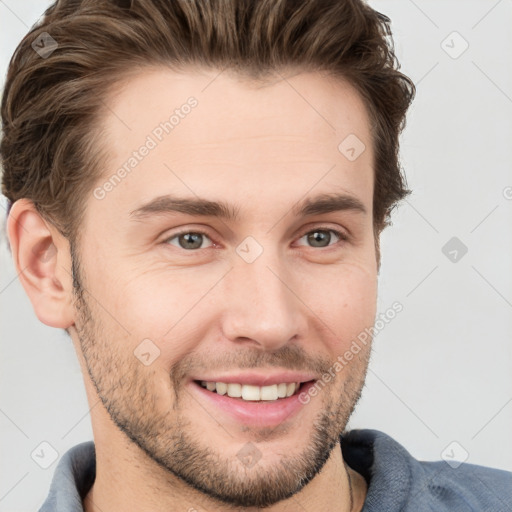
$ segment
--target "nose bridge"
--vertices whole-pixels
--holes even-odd
[[[250,262],[239,255],[235,255],[233,269],[228,275],[226,308],[223,325],[223,330],[226,337],[233,341],[240,338],[248,338],[267,349],[276,349],[290,341],[295,336],[301,334],[304,320],[301,315],[300,302],[291,290],[293,286],[290,275],[283,263],[278,251],[265,248],[255,260]]]

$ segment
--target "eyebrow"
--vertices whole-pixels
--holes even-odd
[[[216,217],[230,221],[238,220],[239,208],[222,201],[212,201],[201,198],[185,198],[166,195],[153,199],[129,213],[130,217],[134,220],[142,220],[157,214],[180,213],[196,216]],[[328,194],[326,193],[297,202],[291,210],[296,217],[304,217],[339,211],[351,211],[367,215],[367,210],[363,203],[356,197],[347,193],[342,194],[338,193]]]

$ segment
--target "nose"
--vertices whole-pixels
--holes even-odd
[[[271,257],[266,250],[255,262],[248,263],[240,259],[234,261],[234,267],[226,277],[224,292],[222,326],[223,334],[228,340],[239,343],[243,342],[270,351],[276,350],[290,342],[296,337],[301,338],[305,336],[307,318],[305,314],[306,307],[294,291],[296,276],[280,262],[278,256]]]

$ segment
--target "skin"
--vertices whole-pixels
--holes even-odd
[[[81,365],[89,404],[97,456],[97,479],[83,503],[86,511],[251,510],[287,511],[306,510],[338,511],[361,510],[366,492],[366,480],[344,464],[338,440],[362,391],[371,347],[369,343],[300,411],[275,428],[243,426],[202,400],[190,387],[190,376],[206,372],[233,373],[251,368],[266,373],[291,369],[309,371],[321,377],[375,319],[378,271],[372,222],[373,158],[368,114],[359,95],[350,85],[314,72],[300,72],[262,86],[224,72],[200,70],[179,73],[156,67],[132,77],[110,95],[102,124],[109,157],[100,186],[140,147],[154,128],[193,95],[199,104],[102,200],[89,196],[76,259],[72,261],[69,242],[23,198],[11,208],[8,229],[15,265],[38,318],[47,325],[69,330]],[[149,200],[165,194],[225,201],[239,211],[236,221],[173,212],[133,221],[130,212]],[[293,215],[292,208],[298,201],[334,191],[353,195],[365,206],[366,212],[336,211],[303,218]],[[349,161],[337,148],[348,134],[356,134],[367,148],[355,161]],[[235,249],[250,235],[264,250],[254,262],[248,264]],[[147,367],[133,353],[146,338],[161,350],[159,356]],[[183,249],[176,233],[204,231],[199,248]],[[237,455],[250,441],[262,457],[248,469]],[[312,246],[310,233],[322,233],[325,246]],[[350,234],[348,241],[339,240],[330,228]],[[81,289],[73,290],[73,271]]]

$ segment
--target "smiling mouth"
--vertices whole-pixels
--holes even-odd
[[[314,381],[275,384],[266,386],[258,386],[245,384],[216,382],[202,381],[196,380],[195,383],[213,393],[244,401],[259,401],[264,402],[281,400],[299,394],[301,388],[306,384]]]

